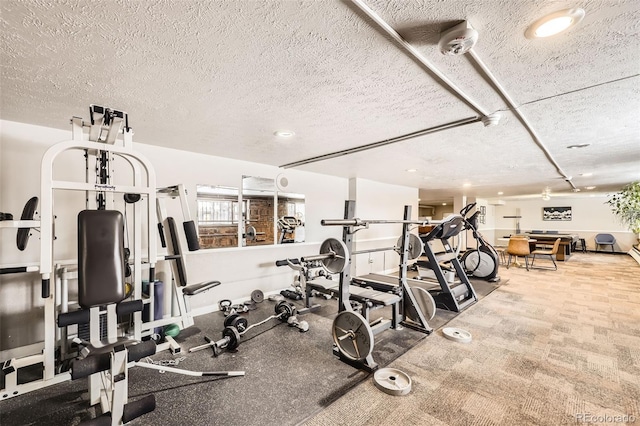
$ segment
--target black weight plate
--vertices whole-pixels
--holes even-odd
[[[239,346],[240,340],[240,335],[237,329],[233,327],[226,327],[223,331],[222,335],[230,340],[226,346],[227,350],[235,350]]]
[[[281,301],[276,305],[275,309],[275,313],[278,314],[283,314],[281,318],[280,319],[284,321],[285,321],[291,316],[295,314],[295,308],[290,304],[286,301]]]
[[[241,317],[237,314],[229,314],[224,320],[224,326],[226,327],[231,326],[232,322],[238,318]]]
[[[248,321],[247,319],[243,317],[238,316],[232,320],[229,325],[232,327],[234,327],[241,333],[247,329],[248,325]]]
[[[35,212],[38,202],[38,197],[32,197],[25,205],[22,212],[20,220],[24,221],[29,220],[33,220]],[[16,241],[17,247],[20,251],[24,251],[27,245],[30,234],[31,228],[19,228],[17,232]]]

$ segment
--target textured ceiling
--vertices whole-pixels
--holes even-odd
[[[127,111],[138,142],[280,166],[312,157],[376,142],[479,115],[446,87],[351,2],[338,0],[304,1],[282,0],[244,1],[1,0],[1,119],[67,129],[70,116],[86,116],[87,106],[93,103]],[[468,55],[444,56],[436,49],[440,32],[465,19],[480,33],[474,51],[512,98],[554,160],[579,189],[591,184],[606,192],[640,177],[640,4],[635,0],[614,1],[454,0],[366,0],[367,5],[487,112],[502,112],[500,125],[486,128],[476,123],[358,153],[298,167],[303,170],[418,187],[422,199],[439,200],[462,194],[487,198],[541,193],[547,185],[555,193],[572,191],[529,133]],[[586,10],[584,21],[564,34],[541,40],[527,40],[523,33],[530,23],[549,12],[578,6]],[[281,129],[293,130],[296,137],[284,141],[273,133]],[[589,142],[588,148],[569,150],[566,145]]]

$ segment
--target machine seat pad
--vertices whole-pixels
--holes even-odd
[[[313,289],[318,291],[325,292],[331,290],[338,291],[339,285],[338,281],[331,280],[324,277],[318,277],[314,279],[307,281],[306,285]]]
[[[187,296],[192,296],[204,292],[213,288],[221,284],[221,281],[210,281],[201,283],[187,286],[183,288],[183,294]]]
[[[140,343],[140,342],[134,339],[130,339],[125,337],[118,337],[116,341],[110,343],[108,340],[104,340],[90,344],[82,349],[80,353],[80,358],[85,358],[111,352],[115,347],[119,345],[123,345],[126,347]]]
[[[356,286],[350,286],[349,290],[351,295],[351,298],[355,300],[361,299],[364,300],[368,300],[376,304],[379,304],[387,306],[400,302],[401,298],[397,294],[382,292],[375,290],[360,287]]]

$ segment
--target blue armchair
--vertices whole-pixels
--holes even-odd
[[[601,233],[603,234],[597,234],[595,237],[596,248],[596,252],[598,251],[598,247],[602,245],[603,246],[611,246],[611,249],[613,253],[614,251],[614,245],[616,241],[615,237],[613,235],[609,234]]]

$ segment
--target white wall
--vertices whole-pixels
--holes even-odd
[[[411,205],[411,219],[418,220],[418,189],[396,185],[384,184],[354,177],[350,182],[349,197],[356,200],[356,208],[355,217],[362,219],[377,220],[403,220],[404,205]],[[357,232],[354,237],[354,250],[361,250],[395,246],[402,233],[402,224],[372,224],[369,228]],[[397,270],[400,258],[395,251],[385,251],[358,255],[354,257],[352,265],[352,275],[362,275],[374,272],[382,272],[386,270]],[[343,208],[340,215],[335,218],[342,218]],[[339,228],[341,234],[343,228]]]
[[[495,206],[495,239],[515,233],[515,219],[502,217],[515,215],[516,209],[520,209],[520,229],[524,232],[534,230],[556,230],[561,233],[576,234],[585,239],[589,250],[595,249],[594,237],[598,233],[611,233],[617,238],[615,249],[620,252],[628,252],[636,240],[636,235],[619,223],[606,202],[608,198],[605,193],[565,197],[553,197],[550,201],[545,201],[540,198],[517,200],[507,200],[503,206]],[[572,207],[572,221],[542,221],[542,207]]]

